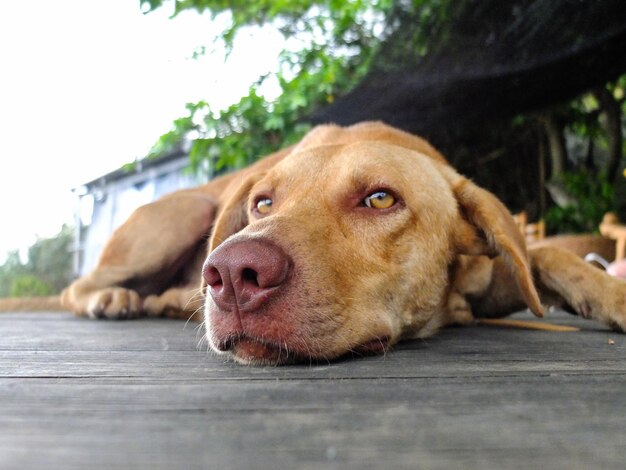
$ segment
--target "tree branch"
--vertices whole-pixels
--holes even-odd
[[[608,152],[609,158],[606,165],[607,179],[612,182],[616,179],[622,156],[622,146],[623,138],[621,126],[621,109],[619,101],[615,99],[612,93],[607,89],[603,87],[595,90],[593,93],[601,107],[606,117],[606,126],[608,145]]]
[[[555,179],[559,175],[565,171],[567,162],[567,151],[564,140],[563,133],[563,127],[557,120],[553,114],[542,114],[539,119],[542,124],[548,140],[550,153],[551,169],[550,179]]]

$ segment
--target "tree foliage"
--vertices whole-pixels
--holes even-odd
[[[28,258],[26,262],[22,261],[17,251],[13,251],[8,254],[4,264],[0,265],[0,297],[43,296],[57,294],[69,283],[72,273],[72,259],[70,255],[70,250],[73,237],[73,232],[71,228],[64,225],[60,232],[52,238],[40,238],[28,249]]]
[[[590,174],[588,170],[582,169],[560,174],[560,179],[565,190],[571,196],[572,201],[561,206],[555,205],[548,209],[546,216],[546,224],[549,231],[566,233],[591,232],[597,232],[600,223],[605,213],[616,210],[614,185],[607,180],[605,173],[595,174]]]
[[[550,145],[552,167],[550,180],[547,185],[554,203],[546,212],[546,223],[550,232],[593,232],[597,230],[604,214],[609,211],[624,213],[624,194],[626,190],[626,180],[619,170],[626,154],[626,143],[623,138],[626,110],[626,74],[617,80],[553,109],[542,120]]]
[[[307,117],[316,109],[333,101],[351,89],[376,68],[390,69],[406,67],[403,58],[410,54],[425,57],[440,50],[452,33],[451,29],[462,20],[460,11],[476,11],[474,2],[443,0],[414,0],[407,2],[388,0],[233,0],[140,0],[143,11],[147,13],[163,7],[172,8],[172,18],[189,9],[214,17],[228,18],[228,24],[214,40],[222,43],[229,52],[239,31],[245,28],[273,25],[286,38],[286,48],[277,60],[276,75],[260,77],[251,87],[248,94],[226,109],[214,109],[205,101],[187,104],[187,114],[174,122],[171,131],[162,136],[154,146],[150,156],[159,156],[177,147],[184,141],[189,142],[191,166],[196,169],[208,165],[212,172],[226,168],[238,168],[297,140],[308,130]],[[514,133],[534,154],[543,145],[547,159],[547,186],[552,197],[545,205],[541,189],[532,189],[537,217],[547,216],[551,232],[588,230],[596,226],[604,210],[620,209],[620,198],[625,199],[624,179],[619,171],[626,151],[623,137],[624,95],[626,78],[622,77],[614,83],[537,115],[529,114],[513,119],[504,135]],[[512,152],[486,147],[484,159],[479,154],[465,167],[481,168],[478,177],[489,175],[488,164],[481,163]],[[273,99],[263,96],[263,84],[276,79],[281,93]],[[498,169],[492,183],[507,186]],[[454,50],[462,56],[467,55],[463,43],[457,43]]]
[[[174,16],[185,10],[191,9],[213,16],[228,15],[231,23],[215,40],[222,41],[227,50],[232,47],[237,32],[246,27],[261,26],[270,23],[287,38],[298,38],[296,44],[287,40],[287,47],[278,58],[276,78],[281,92],[276,99],[268,99],[261,94],[262,85],[269,77],[260,77],[250,88],[249,93],[238,102],[223,110],[212,109],[209,103],[203,101],[187,104],[188,114],[174,122],[172,130],[160,138],[151,152],[151,156],[158,156],[174,148],[185,138],[191,145],[190,155],[192,166],[197,169],[205,160],[215,169],[241,167],[260,157],[298,140],[309,128],[305,118],[313,109],[333,101],[335,97],[351,88],[365,75],[376,52],[383,34],[382,25],[392,5],[391,0],[323,1],[301,0],[274,0],[225,2],[221,0],[177,0],[170,2],[159,0],[142,0],[144,11],[153,11],[167,3],[174,3]]]

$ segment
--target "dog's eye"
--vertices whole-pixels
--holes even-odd
[[[266,215],[270,213],[271,211],[273,202],[272,199],[266,197],[262,197],[256,201],[254,208],[258,213],[262,215]]]
[[[377,209],[386,209],[391,207],[395,204],[396,200],[394,196],[384,191],[377,191],[366,197],[363,201],[366,207]]]

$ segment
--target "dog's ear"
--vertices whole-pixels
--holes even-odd
[[[264,173],[256,173],[245,178],[218,212],[210,240],[209,247],[209,252],[212,251],[230,236],[240,231],[249,224],[247,205],[250,191],[256,182],[260,180]]]
[[[445,176],[449,179],[454,195],[458,202],[461,215],[461,220],[455,233],[455,242],[456,248],[460,254],[496,256],[503,256],[518,282],[525,301],[529,308],[539,317],[543,316],[543,308],[537,292],[533,282],[525,241],[519,229],[508,210],[494,195],[471,182],[448,167],[444,171]]]

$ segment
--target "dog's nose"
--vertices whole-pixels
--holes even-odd
[[[271,296],[286,280],[289,274],[292,264],[291,260],[280,247],[268,241],[250,240],[238,242],[226,243],[221,245],[210,254],[203,267],[203,275],[208,287],[209,293],[220,309],[230,311],[236,309],[240,312],[249,312],[257,309],[267,301]]]

